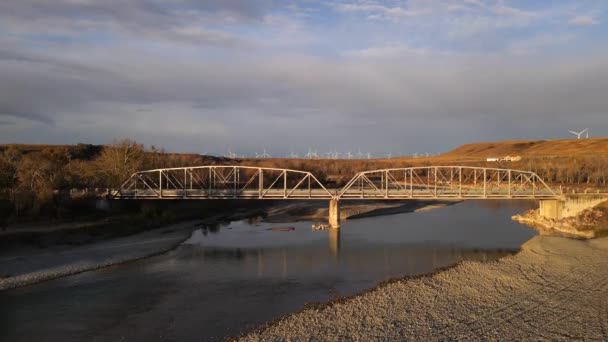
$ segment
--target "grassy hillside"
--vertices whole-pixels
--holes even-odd
[[[608,155],[608,138],[592,138],[589,139],[537,140],[519,140],[495,142],[485,142],[466,144],[444,154],[442,156],[450,159],[457,158],[476,158],[499,157],[519,155],[523,157],[543,156],[552,157],[568,157],[575,156]]]

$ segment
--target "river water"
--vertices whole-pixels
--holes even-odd
[[[170,253],[144,260],[85,273],[0,293],[0,341],[114,341],[118,340],[139,341],[175,340],[182,341],[213,341],[236,335],[303,308],[304,304],[323,302],[361,292],[389,279],[424,274],[455,264],[463,260],[492,261],[507,255],[535,235],[534,231],[511,220],[511,216],[536,205],[530,202],[472,201],[424,212],[408,213],[344,221],[340,230],[312,231],[310,222],[271,224],[254,219],[217,227],[207,227],[196,230],[183,245]],[[288,231],[268,230],[277,227],[294,227]]]

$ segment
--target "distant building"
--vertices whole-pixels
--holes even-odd
[[[514,162],[519,161],[523,158],[520,156],[506,156],[504,159],[504,161]]]
[[[521,160],[523,158],[520,156],[506,156],[501,158],[495,157],[489,157],[485,160],[488,162],[499,162],[503,161],[510,162],[516,162]]]

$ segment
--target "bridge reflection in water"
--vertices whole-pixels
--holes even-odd
[[[232,260],[239,265],[239,271],[260,278],[294,279],[302,276],[313,277],[317,274],[333,274],[340,277],[352,277],[348,274],[364,274],[370,279],[395,277],[401,275],[416,275],[447,266],[459,260],[472,260],[481,261],[492,260],[515,252],[518,248],[499,250],[443,246],[435,243],[407,242],[406,234],[390,243],[365,241],[351,235],[352,230],[331,228],[323,231],[312,231],[308,222],[289,223],[295,227],[295,231],[274,231],[269,229],[277,224],[252,221],[234,222],[227,227],[218,227],[196,230],[180,251],[190,251],[187,258],[202,257],[207,263],[223,263]],[[364,233],[360,228],[355,228],[356,235],[369,236],[377,228],[367,227]],[[401,228],[389,227],[392,232],[405,231]],[[348,221],[358,226],[360,222]],[[383,221],[382,217],[373,220]]]
[[[332,228],[330,228],[328,234],[328,238],[329,244],[330,254],[337,257],[339,255],[340,249],[340,229]]]

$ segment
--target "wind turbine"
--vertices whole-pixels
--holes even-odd
[[[585,129],[579,132],[569,130],[568,132],[577,136],[577,139],[581,139],[581,137],[583,133],[587,133],[586,137],[588,140],[588,128],[585,128]]]
[[[264,149],[262,154],[260,154],[256,153],[256,158],[270,158],[271,156],[267,153],[265,149]]]
[[[356,155],[357,155],[357,159],[363,159],[364,154],[363,156],[363,154],[360,150],[359,148],[358,151]]]
[[[351,151],[347,152],[346,155],[347,159],[352,159],[353,157],[353,155]]]
[[[309,147],[308,153],[304,156],[309,159],[314,159],[312,158],[318,157],[317,153],[312,151],[311,147],[310,149]]]
[[[299,155],[297,153],[291,152],[289,156],[290,158],[297,159],[299,158]]]
[[[231,152],[229,148],[227,155],[226,153],[224,156],[224,157],[232,159],[234,159],[238,157],[236,154],[236,153]]]

